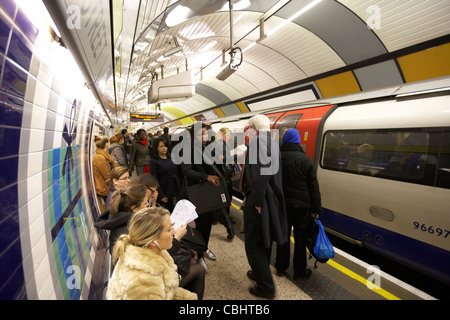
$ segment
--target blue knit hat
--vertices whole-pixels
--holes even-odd
[[[294,128],[290,128],[292,129],[288,129],[283,136],[282,140],[282,144],[288,143],[292,143],[300,145],[301,143],[301,139],[298,130]]]

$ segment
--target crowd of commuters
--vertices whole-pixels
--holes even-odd
[[[109,230],[109,249],[112,256],[112,274],[108,284],[106,299],[203,299],[205,279],[208,268],[204,258],[215,261],[218,257],[208,248],[212,225],[219,221],[226,227],[229,241],[234,237],[234,228],[230,213],[230,206],[199,215],[195,222],[195,230],[201,236],[205,250],[192,250],[185,238],[188,226],[182,225],[176,231],[170,217],[178,200],[189,199],[187,188],[202,183],[212,184],[217,187],[224,182],[230,199],[232,195],[231,175],[233,171],[233,159],[230,150],[234,148],[227,128],[223,128],[212,138],[209,125],[200,122],[193,125],[188,131],[190,139],[188,149],[182,149],[189,157],[177,165],[172,158],[173,144],[166,128],[154,136],[139,128],[133,139],[125,129],[110,138],[103,136],[95,137],[96,150],[93,162],[95,190],[103,210],[95,224],[96,228]],[[257,284],[248,289],[255,296],[274,299],[276,290],[269,267],[273,240],[277,243],[276,267],[278,276],[286,276],[290,254],[290,229],[294,229],[295,247],[293,264],[295,279],[309,276],[311,272],[306,266],[305,230],[312,216],[316,218],[321,211],[320,192],[312,162],[304,153],[300,145],[300,136],[296,129],[288,129],[283,137],[281,146],[275,143],[270,131],[270,121],[266,116],[258,115],[251,118],[245,130],[247,150],[245,162],[241,170],[245,195],[243,208],[245,232],[245,250],[250,267],[247,276]],[[220,144],[221,154],[211,154],[213,162],[205,156],[205,150],[211,143]],[[264,152],[258,152],[251,160],[249,154],[251,150],[264,150],[271,160],[263,159]],[[271,162],[280,164],[270,172]]]

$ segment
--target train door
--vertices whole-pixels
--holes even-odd
[[[304,152],[314,161],[315,152],[319,126],[320,122],[325,114],[333,105],[328,105],[319,107],[300,109],[289,111],[282,114],[276,121],[272,129],[278,129],[279,138],[279,142],[281,146],[281,139],[287,129],[295,128],[299,131],[301,139],[301,145]]]

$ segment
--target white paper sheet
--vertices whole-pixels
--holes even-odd
[[[198,215],[196,211],[196,207],[189,201],[185,199],[181,199],[183,200],[178,201],[172,213],[170,218],[172,223],[175,223],[173,227],[175,231],[176,230],[182,225],[188,224],[194,220],[198,217]]]

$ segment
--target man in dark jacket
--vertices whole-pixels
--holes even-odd
[[[169,146],[169,150],[167,151],[171,152],[171,138],[169,134],[169,129],[168,127],[164,127],[163,132],[164,133],[160,136],[167,140]]]
[[[283,188],[285,199],[288,224],[288,230],[294,229],[294,237],[295,245],[293,261],[294,275],[294,279],[307,277],[311,274],[311,270],[306,268],[307,264],[306,257],[306,230],[308,225],[311,221],[312,217],[317,218],[321,212],[321,196],[315,170],[311,160],[302,150],[300,136],[298,130],[294,128],[286,131],[282,139],[281,154],[283,178]],[[275,266],[277,270],[277,275],[282,276],[289,265],[290,253],[290,245],[288,241],[287,245],[277,245],[277,253]]]
[[[278,146],[270,134],[270,121],[265,115],[256,115],[249,120],[247,132],[253,132],[257,135],[249,142],[245,163],[245,175],[247,188],[245,203],[243,208],[245,231],[245,249],[251,270],[246,273],[250,279],[256,281],[257,285],[249,288],[250,293],[256,296],[271,299],[275,297],[275,288],[270,269],[271,244],[273,240],[280,244],[286,243],[288,237],[288,233],[284,200],[282,186],[282,173],[280,165],[281,161]]]
[[[129,136],[127,129],[122,129],[121,134],[123,135],[124,139],[123,145],[125,152],[127,161],[127,165],[129,162],[131,151],[132,142]]]

